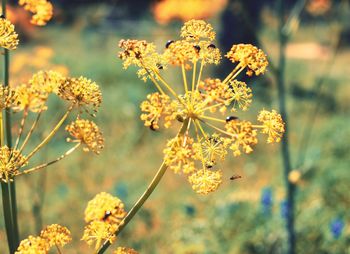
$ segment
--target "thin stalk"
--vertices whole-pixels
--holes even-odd
[[[58,254],[62,254],[62,253],[58,245],[56,243],[55,246],[57,250],[57,252]]]
[[[28,133],[19,150],[19,154],[21,154],[26,145],[35,129],[35,127],[36,127],[39,120],[41,116],[43,111],[41,110],[40,110]]]
[[[186,73],[184,64],[182,64],[181,67],[183,79],[184,86],[184,90],[185,92],[183,93],[187,94],[185,93],[189,91],[188,88]]]
[[[193,64],[193,68],[192,81],[192,92],[194,92],[195,84],[196,75],[197,69],[196,71],[197,67],[197,62],[196,60]]]
[[[31,157],[45,145],[50,141],[50,140],[56,133],[62,125],[68,116],[69,114],[72,110],[74,106],[75,105],[71,105],[68,109],[67,112],[63,115],[61,119],[52,130],[44,140],[32,150],[32,152],[27,156],[25,161],[23,163],[27,162]]]
[[[16,250],[13,237],[14,236],[13,231],[13,223],[11,209],[11,203],[10,194],[9,183],[8,183],[1,181],[2,199],[4,217],[6,232],[10,253],[14,253],[15,249]],[[1,148],[4,144],[4,137],[3,118],[3,113],[4,112],[0,111],[0,146]]]
[[[288,130],[288,118],[286,106],[285,75],[286,57],[286,53],[287,37],[283,30],[285,23],[285,0],[278,0],[279,24],[279,64],[278,62],[279,69],[277,77],[279,108],[282,117],[285,123],[285,130],[284,137],[281,143],[281,148],[283,164],[284,172],[284,179],[286,188],[288,211],[286,221],[286,226],[288,237],[287,254],[295,254],[296,252],[295,248],[296,242],[294,222],[295,190],[295,186],[288,179],[289,172],[291,171],[291,163],[289,147]]]
[[[74,152],[81,144],[80,142],[78,143],[66,152],[60,156],[53,160],[49,162],[45,163],[42,164],[32,168],[25,170],[22,172],[17,175],[19,175],[28,174],[46,167],[51,165],[57,162],[58,162]]]
[[[226,121],[224,120],[213,117],[202,115],[200,116],[201,120],[202,118],[205,119],[218,122],[222,123],[226,123]]]
[[[165,162],[164,160],[163,162],[149,185],[145,191],[139,199],[128,213],[121,222],[120,225],[115,233],[116,236],[120,235],[119,234],[128,224],[137,213],[152,193],[159,183],[166,171],[168,167]],[[187,129],[189,119],[186,119],[183,123],[181,128],[178,134],[176,135],[179,136],[184,135]],[[109,241],[106,241],[102,246],[96,254],[100,254],[104,253],[111,244]]]
[[[22,136],[25,124],[26,118],[27,120],[28,112],[28,107],[25,107],[24,112],[23,110],[23,115],[21,120],[19,132],[15,143],[14,149],[15,151],[18,147],[20,140]]]
[[[3,199],[5,199],[5,203],[3,200],[3,205],[4,213],[5,215],[5,208],[7,211],[6,213],[11,213],[11,229],[12,235],[8,237],[8,241],[11,241],[10,252],[13,254],[19,244],[19,234],[17,216],[17,207],[16,196],[15,181],[13,178],[12,182],[8,182],[7,185],[9,192],[7,191],[3,192]],[[5,123],[4,121],[7,145],[10,149],[12,146],[11,123],[10,110],[6,110],[5,115]],[[10,58],[8,49],[4,49],[4,85],[7,86],[9,85],[9,76]],[[7,2],[6,0],[2,0],[2,14],[6,19],[6,14]],[[5,186],[1,188],[5,191]],[[0,138],[3,139],[4,135]],[[6,227],[10,225],[8,223]]]
[[[203,60],[201,61],[200,70],[198,76],[197,85],[196,86],[196,90],[198,90],[199,85],[201,78],[203,70],[204,65],[204,61]]]
[[[224,83],[225,83],[232,79],[232,78],[234,75],[238,75],[245,67],[242,67],[239,63],[232,71],[224,80],[224,81],[221,82]]]

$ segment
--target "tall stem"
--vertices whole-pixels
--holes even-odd
[[[15,182],[13,178],[13,181],[6,184],[6,188],[2,182],[3,198],[3,204],[4,214],[9,213],[11,214],[11,222],[5,222],[6,227],[10,226],[12,228],[11,231],[6,231],[12,233],[11,237],[8,234],[8,240],[11,254],[13,253],[19,244],[19,235],[17,217],[17,208],[16,195]],[[5,123],[4,121],[5,129],[4,129],[8,148],[12,148],[12,144],[10,111],[6,110],[5,115]],[[4,48],[4,85],[7,86],[9,85],[9,64],[10,66],[9,50]],[[6,19],[6,6],[7,2],[6,0],[2,0],[2,14]]]
[[[286,225],[288,236],[288,245],[287,254],[295,254],[295,248],[296,240],[295,236],[294,219],[294,209],[295,203],[294,199],[295,193],[295,187],[288,179],[289,172],[291,171],[291,162],[289,149],[288,130],[288,118],[286,106],[285,77],[286,55],[286,51],[287,37],[283,30],[285,22],[285,0],[278,0],[279,24],[279,69],[277,77],[278,92],[279,104],[279,109],[282,117],[286,123],[285,128],[284,138],[282,139],[281,148],[283,164],[284,172],[284,181],[285,181],[287,197],[286,196],[288,210],[287,215],[286,221]]]
[[[152,193],[159,183],[166,171],[168,167],[164,161],[163,162],[149,185],[145,191],[121,222],[120,225],[115,233],[116,236],[120,235],[119,234],[127,225],[137,213]],[[186,119],[183,123],[181,128],[178,134],[176,135],[179,136],[184,135],[187,129],[189,119]],[[104,253],[111,244],[108,240],[102,246],[96,254],[100,254]]]

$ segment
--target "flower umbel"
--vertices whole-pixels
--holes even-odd
[[[29,236],[27,239],[22,240],[15,254],[47,254],[49,250],[49,245],[46,240],[40,237]]]
[[[0,46],[7,49],[12,50],[16,49],[19,42],[18,38],[18,34],[15,32],[15,28],[13,24],[8,20],[2,17],[0,17]]]
[[[77,119],[66,127],[66,131],[68,131],[71,136],[75,138],[75,139],[68,138],[69,143],[70,142],[80,142],[84,144],[85,145],[84,150],[85,152],[91,151],[97,154],[99,154],[102,149],[103,149],[104,145],[104,140],[103,136],[98,127],[95,123],[89,120],[79,119]]]
[[[26,162],[26,158],[17,150],[15,150],[11,149],[6,146],[2,146],[0,149],[0,181],[8,182],[9,181],[15,176],[19,173],[19,169],[24,166],[25,166]]]
[[[57,224],[53,224],[48,226],[43,230],[41,232],[40,237],[46,240],[50,247],[55,246],[62,246],[62,247],[68,243],[72,240],[70,231],[67,228]]]
[[[43,26],[47,24],[48,21],[52,18],[53,14],[53,7],[51,3],[49,1],[45,0],[19,0],[19,5],[24,6],[24,9],[34,14],[31,19],[31,23],[39,26]]]
[[[153,130],[160,128],[160,121],[167,128],[177,122],[181,122],[186,129],[178,136],[168,141],[167,146],[164,150],[164,163],[175,172],[186,174],[194,190],[201,194],[207,194],[217,189],[221,182],[222,171],[215,169],[216,165],[225,159],[228,149],[232,150],[234,156],[251,153],[258,141],[257,136],[258,130],[268,135],[268,143],[280,140],[284,130],[284,124],[279,114],[275,111],[261,111],[257,120],[263,124],[258,125],[246,120],[239,120],[235,115],[221,116],[227,112],[247,111],[252,103],[252,89],[244,82],[236,79],[245,69],[248,76],[264,74],[268,63],[266,55],[261,49],[249,44],[233,45],[231,49],[226,55],[235,65],[225,79],[213,78],[203,78],[205,65],[218,64],[221,58],[219,50],[214,43],[215,33],[211,25],[201,20],[190,20],[181,28],[181,40],[170,40],[166,43],[162,54],[156,53],[154,44],[143,41],[131,40],[121,40],[120,45],[123,51],[119,55],[124,62],[124,67],[135,65],[152,81],[158,91],[147,96],[147,100],[141,103],[142,114],[141,119]],[[171,65],[179,68],[182,75],[183,89],[177,85],[173,86],[166,81],[162,74],[164,68]]]

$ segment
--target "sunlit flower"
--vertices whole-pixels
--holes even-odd
[[[12,50],[16,49],[19,42],[18,38],[18,34],[15,32],[15,28],[13,24],[8,20],[2,17],[0,17],[0,46],[7,49]]]
[[[0,85],[0,110],[3,110],[9,107],[14,103],[16,96],[15,92],[10,88],[8,87],[6,87],[1,84]]]
[[[239,44],[237,45],[233,45],[231,49],[226,55],[226,57],[234,63],[237,62],[239,63],[240,67],[244,68],[247,67],[247,74],[248,76],[264,74],[268,65],[267,57],[263,51],[254,46],[250,44]]]
[[[66,126],[66,131],[68,131],[71,136],[74,137],[73,141],[70,137],[68,140],[70,142],[80,142],[84,144],[85,145],[84,150],[85,151],[91,151],[97,154],[99,154],[102,149],[103,149],[104,145],[104,139],[102,134],[98,127],[94,122],[87,120],[82,119],[78,119]]]
[[[100,105],[102,101],[102,95],[99,86],[94,82],[89,79],[82,77],[78,78],[67,78],[65,82],[61,84],[58,88],[58,94],[62,99],[67,100],[78,106],[85,107],[91,107],[95,112]]]
[[[90,246],[95,244],[95,247],[99,248],[99,245],[105,241],[109,241],[111,243],[116,239],[115,232],[117,230],[118,226],[117,224],[111,224],[104,221],[92,221],[85,227],[83,236],[81,240],[85,241]]]
[[[162,61],[162,56],[155,52],[155,45],[144,40],[121,40],[119,43],[119,47],[124,50],[118,53],[119,58],[123,60],[123,66],[126,70],[130,65],[135,65],[140,68],[137,73],[139,77],[146,81],[150,74],[153,79],[154,75],[152,75],[154,69],[165,68],[163,59]]]
[[[182,137],[176,137],[168,141],[167,146],[164,150],[164,160],[167,165],[176,173],[182,172],[186,174],[192,173],[195,169],[193,160],[198,157],[197,152],[193,145],[193,139],[189,137],[184,138]]]
[[[182,125],[181,130],[175,138],[169,140],[164,151],[164,161],[167,166],[176,173],[183,173],[189,176],[189,180],[195,191],[205,194],[215,190],[221,182],[221,171],[215,170],[216,165],[225,159],[228,149],[232,150],[234,156],[253,151],[253,146],[258,143],[257,134],[258,129],[269,135],[268,141],[279,140],[284,131],[282,119],[273,114],[260,113],[257,121],[264,122],[260,125],[254,124],[248,121],[240,120],[235,115],[223,116],[228,110],[235,112],[239,110],[246,111],[252,103],[252,91],[246,83],[236,79],[246,68],[248,76],[263,74],[268,64],[266,56],[263,51],[251,45],[242,44],[233,46],[226,56],[236,65],[224,79],[212,78],[203,79],[203,71],[207,64],[219,64],[221,54],[213,42],[215,38],[215,33],[211,25],[204,21],[192,20],[184,24],[181,30],[181,40],[171,40],[166,43],[162,57],[168,67],[172,65],[179,66],[181,70],[182,85],[172,85],[166,81],[156,63],[149,60],[155,66],[139,64],[143,58],[152,58],[152,54],[156,54],[154,46],[143,41],[129,41],[122,40],[120,44],[123,50],[120,55],[127,67],[132,64],[144,69],[158,91],[148,95],[146,100],[141,104],[141,119],[153,130],[160,128],[159,121],[164,121],[164,126],[168,127],[179,121]]]
[[[16,252],[14,253],[19,254],[47,254],[49,250],[49,245],[46,240],[40,237],[29,236],[27,239],[22,240]]]
[[[259,113],[258,117],[258,121],[263,123],[263,127],[261,131],[261,132],[265,134],[268,134],[268,137],[267,142],[270,143],[276,142],[280,142],[281,138],[282,137],[285,130],[284,127],[284,123],[280,114],[279,114],[274,110],[271,111],[263,110]]]
[[[126,213],[124,209],[124,205],[121,200],[105,192],[101,192],[95,196],[92,200],[90,200],[85,210],[85,222],[97,221],[101,221],[113,223],[119,225],[123,218],[125,217]]]
[[[192,186],[192,189],[196,192],[200,194],[207,194],[211,192],[213,192],[218,188],[222,181],[222,175],[221,171],[213,171],[206,169],[201,169],[203,170],[199,170],[193,174],[188,177],[188,180]]]
[[[46,227],[46,228],[42,230],[40,236],[41,238],[46,240],[50,247],[55,246],[62,246],[62,247],[68,243],[72,240],[70,231],[65,227],[61,226],[57,224],[53,224]]]
[[[13,103],[12,109],[17,112],[20,111],[24,110],[26,108],[33,112],[39,112],[47,109],[47,105],[46,104],[48,97],[48,93],[45,91],[41,89],[37,89],[30,84],[22,84],[22,85],[15,87],[14,91],[15,93],[15,99]]]
[[[112,253],[115,254],[138,254],[138,252],[131,248],[123,247],[119,247]]]
[[[53,71],[39,71],[39,72],[33,75],[29,82],[32,86],[38,90],[42,90],[48,93],[57,93],[58,91],[58,87],[65,82],[65,77],[63,77],[60,73]]]
[[[211,25],[202,20],[196,20],[192,19],[192,20],[185,22],[182,28],[181,29],[181,37],[185,38],[187,40],[193,41],[198,41],[202,39],[212,41],[215,39],[216,34]]]
[[[24,6],[24,9],[34,14],[31,19],[31,23],[39,26],[43,26],[47,24],[48,21],[52,18],[53,14],[53,7],[51,3],[49,1],[45,0],[19,0],[19,5]]]
[[[241,155],[241,151],[248,154],[252,152],[253,150],[253,146],[257,144],[258,141],[257,136],[257,130],[253,129],[252,124],[248,121],[243,121],[233,120],[228,122],[225,126],[226,130],[230,133],[233,134],[230,143],[231,143],[229,148],[233,151],[234,156],[238,156]]]
[[[174,104],[168,95],[162,94],[158,93],[149,94],[146,100],[142,102],[140,107],[142,112],[141,116],[141,120],[145,121],[145,126],[147,126],[154,130],[159,129],[159,121],[161,117],[164,119],[164,125],[166,128],[170,127],[171,123],[173,119],[174,108],[175,108],[177,104]]]
[[[6,182],[7,182],[13,178],[13,177],[19,173],[19,169],[25,165],[26,160],[25,156],[21,155],[18,150],[14,150],[9,148],[6,146],[2,146],[0,149],[0,180]]]

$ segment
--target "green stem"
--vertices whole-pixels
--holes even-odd
[[[168,167],[168,164],[167,166],[164,160],[162,164],[149,185],[145,191],[121,222],[115,234],[117,237],[119,234],[127,225],[137,213],[152,193],[159,183],[166,171]],[[184,135],[187,129],[189,119],[186,119],[183,123],[181,128],[178,134],[176,135],[179,136]],[[109,241],[106,241],[102,246],[96,254],[100,254],[104,253],[111,244]]]
[[[19,244],[19,236],[17,216],[17,208],[16,195],[15,182],[13,178],[12,182],[7,183],[6,187],[2,185],[3,201],[3,205],[5,220],[12,219],[9,221],[5,222],[6,227],[10,226],[12,230],[6,230],[7,232],[12,234],[8,236],[8,240],[10,251],[10,253],[14,253],[17,248]],[[11,126],[10,111],[6,109],[4,122],[5,128],[5,133],[8,147],[11,149],[12,145]],[[9,85],[9,69],[10,63],[9,50],[4,48],[4,85],[7,86]],[[2,0],[2,14],[6,19],[6,6],[7,2],[6,0]],[[9,213],[11,214],[11,218],[7,217],[7,219],[5,214]],[[3,136],[2,141],[3,143]]]

